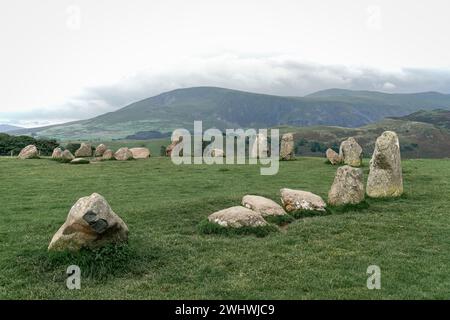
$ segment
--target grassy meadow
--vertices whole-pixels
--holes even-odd
[[[279,189],[283,187],[308,190],[326,198],[337,168],[326,164],[322,158],[299,158],[295,161],[281,162],[278,175],[261,177],[258,166],[238,165],[192,165],[176,166],[167,158],[155,157],[145,160],[124,162],[112,161],[75,166],[44,159],[22,161],[0,157],[0,299],[298,299],[412,299],[429,298],[448,299],[450,295],[450,214],[449,210],[450,180],[450,160],[403,160],[405,196],[394,200],[368,200],[369,208],[344,212],[337,211],[330,215],[301,218],[263,238],[252,235],[207,235],[199,232],[198,224],[214,211],[239,204],[245,194],[255,194],[272,198],[279,203]],[[129,245],[76,254],[46,252],[53,235],[64,221],[72,205],[80,198],[95,192],[102,194],[130,228]],[[82,290],[68,290],[65,284],[67,267],[72,264],[80,265],[82,274]],[[368,265],[378,265],[381,269],[381,290],[367,290]],[[365,159],[364,173],[367,179],[368,165]]]

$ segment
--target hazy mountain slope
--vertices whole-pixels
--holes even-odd
[[[431,110],[432,111],[421,110],[406,116],[394,118],[395,119],[412,121],[416,121],[420,122],[429,123],[442,128],[450,129],[450,111],[441,109]]]
[[[0,124],[0,133],[8,132],[10,131],[22,129],[21,127],[5,124]]]
[[[450,109],[450,96],[437,93],[394,95],[375,92],[339,90],[335,89],[320,92],[304,97],[286,97],[252,93],[213,87],[196,87],[170,91],[129,105],[121,109],[91,119],[68,124],[14,132],[18,134],[28,134],[32,131],[39,136],[53,137],[66,140],[71,139],[122,138],[140,131],[152,131],[169,132],[177,128],[192,129],[194,120],[202,120],[205,128],[216,127],[221,129],[242,127],[247,128],[252,127],[257,128],[281,125],[303,126],[322,125],[357,127],[378,121],[389,116],[402,116],[421,109],[438,108]]]
[[[450,95],[436,92],[427,92],[403,94],[393,94],[371,91],[357,91],[341,89],[328,89],[311,94],[305,97],[316,99],[327,99],[335,101],[342,101],[354,103],[356,102],[367,103],[375,103],[393,106],[399,106],[402,108],[414,108],[417,112],[417,108],[421,108],[424,110],[428,110],[440,108],[449,108]]]

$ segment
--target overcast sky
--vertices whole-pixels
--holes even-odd
[[[176,88],[203,85],[209,85],[281,95],[301,95],[332,87],[399,92],[436,91],[450,93],[450,18],[450,0],[411,1],[357,0],[259,0],[255,1],[175,0],[71,0],[0,0],[0,123],[10,123],[29,126],[87,118],[122,107],[131,102]]]

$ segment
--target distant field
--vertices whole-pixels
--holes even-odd
[[[260,176],[258,166],[193,166],[174,166],[168,158],[155,158],[146,160],[123,162],[114,161],[78,166],[57,163],[48,159],[22,161],[0,157],[0,298],[105,299],[224,299],[309,299],[450,298],[450,215],[449,211],[450,179],[450,160],[407,160],[403,162],[406,196],[396,200],[369,200],[369,209],[297,220],[284,229],[262,238],[251,236],[202,235],[197,230],[198,223],[214,211],[238,204],[244,194],[258,194],[279,201],[279,188],[285,187],[309,190],[326,198],[336,169],[317,158],[300,158],[296,161],[283,162],[276,176]],[[92,255],[87,253],[80,255],[48,254],[47,247],[50,239],[65,219],[69,210],[76,200],[94,192],[102,194],[130,228],[129,245],[126,249]],[[70,263],[82,266],[82,289],[73,291],[65,287],[65,270]],[[367,267],[374,264],[381,267],[381,290],[366,289]],[[365,177],[369,167],[365,159]]]

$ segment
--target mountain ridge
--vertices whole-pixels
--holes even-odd
[[[122,138],[140,131],[158,131],[164,133],[170,132],[177,128],[192,129],[194,120],[202,120],[205,128],[215,127],[219,129],[234,128],[267,128],[279,125],[302,126],[312,126],[323,125],[355,128],[377,122],[387,117],[401,117],[422,109],[426,110],[441,109],[450,110],[450,95],[430,92],[406,94],[394,94],[372,91],[355,91],[343,89],[331,89],[319,91],[303,97],[271,95],[217,87],[204,86],[176,89],[134,102],[115,111],[106,113],[90,119],[52,126],[14,131],[13,134],[28,134],[65,140],[102,138],[111,139]]]
[[[13,125],[5,124],[0,124],[0,133],[4,133],[12,131],[24,129],[22,127]]]

